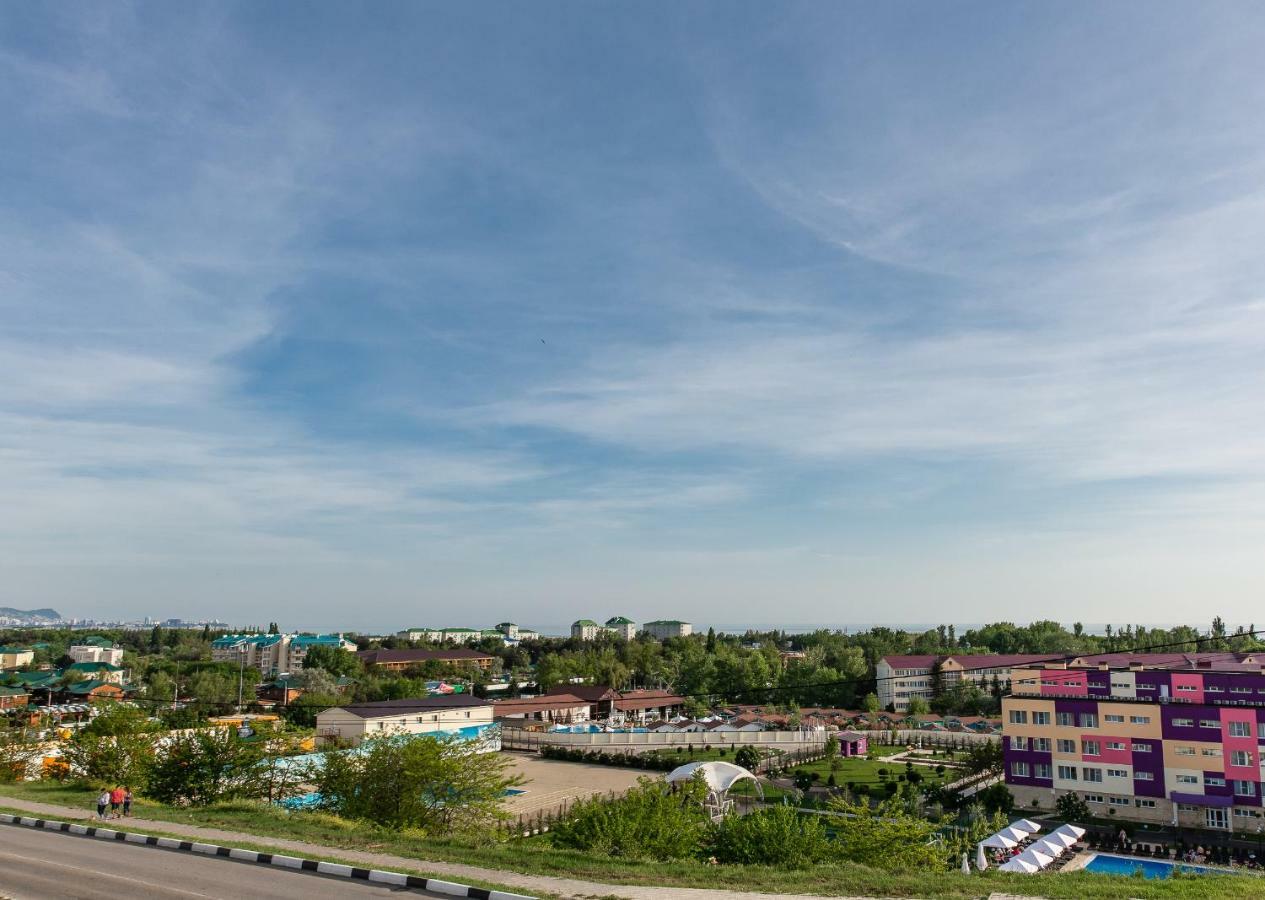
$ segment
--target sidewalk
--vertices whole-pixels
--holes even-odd
[[[403,869],[491,882],[529,892],[542,892],[570,898],[615,897],[630,900],[662,900],[666,896],[691,900],[823,900],[822,895],[774,894],[696,888],[612,885],[558,877],[522,874],[456,863],[424,860],[331,847],[284,839],[170,822],[132,817],[119,821],[129,828],[153,830],[195,838],[205,842],[262,844],[312,857],[332,856],[382,869]],[[0,806],[26,811],[44,817],[77,820],[87,819],[90,814],[88,810],[0,796]],[[835,900],[868,900],[863,898],[852,897]]]

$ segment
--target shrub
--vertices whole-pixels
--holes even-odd
[[[790,806],[773,806],[745,816],[729,815],[711,830],[711,853],[722,863],[769,865],[790,868],[801,868],[814,864],[827,854],[828,842],[824,827],[818,816],[801,816]]]
[[[760,755],[758,750],[752,746],[744,746],[737,750],[734,757],[734,762],[738,765],[752,771],[757,767],[760,761]]]
[[[549,838],[555,846],[596,852],[617,857],[662,860],[680,859],[696,855],[701,848],[709,822],[702,805],[707,788],[700,778],[673,791],[659,782],[642,779],[637,786],[618,798],[595,797],[576,803],[564,821],[555,824]]]

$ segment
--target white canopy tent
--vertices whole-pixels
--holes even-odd
[[[702,777],[709,790],[704,807],[712,818],[720,818],[732,809],[732,801],[727,797],[727,793],[737,782],[748,779],[755,783],[757,792],[762,797],[762,790],[758,778],[748,770],[732,763],[720,761],[686,763],[664,776],[669,784],[688,782],[698,776]]]
[[[1047,837],[1037,841],[1032,845],[1032,849],[1049,855],[1053,858],[1057,858],[1065,852],[1068,847]]]
[[[1022,860],[1033,864],[1042,869],[1049,865],[1054,861],[1054,857],[1046,853],[1039,850],[1034,846],[1030,846],[1017,856],[1016,859]]]
[[[1009,827],[1016,829],[1021,830],[1030,834],[1034,834],[1042,830],[1042,825],[1026,819],[1021,819],[1011,823]]]
[[[1055,830],[1041,840],[1042,842],[1056,844],[1066,849],[1077,843],[1077,838],[1069,833]]]
[[[999,835],[1009,838],[1017,843],[1022,841],[1029,837],[1029,833],[1023,830],[1017,828],[1012,825],[1005,828],[998,832]]]
[[[1038,866],[1019,857],[1015,857],[998,867],[998,871],[1015,872],[1020,872],[1030,874],[1040,871]]]
[[[1011,849],[1018,845],[1018,841],[1010,838],[998,833],[985,838],[981,843],[981,847],[987,847],[1001,849]]]
[[[1051,834],[1065,834],[1070,836],[1077,841],[1086,833],[1084,828],[1070,824],[1063,824]]]

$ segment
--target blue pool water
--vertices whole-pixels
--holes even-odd
[[[1085,871],[1107,874],[1131,876],[1140,868],[1144,877],[1149,879],[1170,877],[1178,864],[1165,861],[1117,856],[1099,853],[1085,867]],[[1182,874],[1231,874],[1227,870],[1213,869],[1197,865],[1181,864]]]
[[[319,792],[311,792],[306,794],[277,801],[285,808],[291,810],[303,810],[316,808],[320,803],[322,798]],[[521,789],[506,789],[503,796],[521,795],[527,791]]]

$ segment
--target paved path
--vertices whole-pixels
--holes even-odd
[[[512,796],[505,801],[504,808],[513,815],[534,815],[537,811],[552,812],[564,804],[570,807],[575,801],[595,794],[624,793],[642,777],[661,778],[663,773],[644,770],[549,759],[532,754],[508,753],[513,771],[524,778],[523,794]]]
[[[786,894],[769,894],[718,889],[614,885],[560,877],[522,874],[456,863],[424,860],[317,845],[298,841],[134,817],[122,821],[128,830],[158,831],[198,838],[203,841],[222,844],[252,844],[287,850],[303,856],[355,862],[382,869],[418,871],[437,876],[454,878],[458,881],[472,879],[510,887],[529,893],[543,893],[569,898],[625,898],[629,900],[663,900],[668,897],[692,900],[823,900],[822,895]],[[0,795],[0,805],[50,818],[84,820],[89,816],[88,810],[31,801]],[[251,896],[245,892],[231,896]],[[37,893],[24,896],[44,896]],[[187,854],[175,858],[185,859]]]
[[[207,858],[150,847],[14,826],[0,826],[0,896],[17,900],[90,900],[204,898],[266,897],[287,900],[332,900],[336,898],[387,897],[401,892],[398,888],[223,859]],[[414,890],[410,895],[440,897],[444,895]]]

